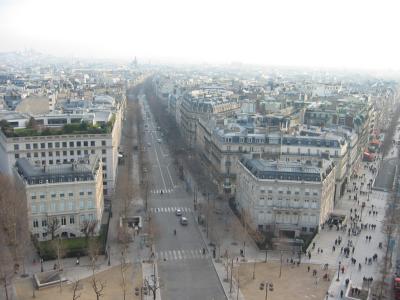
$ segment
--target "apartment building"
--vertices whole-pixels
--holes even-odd
[[[182,101],[180,109],[180,128],[188,146],[192,148],[196,146],[196,133],[198,124],[198,120],[202,117],[212,117],[213,115],[226,116],[224,117],[230,116],[240,109],[240,104],[237,97],[234,96],[232,92],[226,91],[196,90],[184,95]]]
[[[245,154],[238,162],[238,174],[236,204],[239,211],[245,218],[248,225],[253,229],[273,233],[275,237],[295,238],[302,234],[310,234],[316,231],[328,218],[334,207],[334,201],[333,197],[335,185],[335,166],[333,162],[326,160],[321,161],[318,166],[307,164],[302,162],[270,161],[259,159],[254,159]]]
[[[15,177],[24,184],[26,193],[29,229],[34,236],[40,240],[49,240],[52,236],[73,237],[83,236],[82,229],[89,223],[93,225],[93,233],[97,234],[100,228],[104,202],[103,203],[102,163],[99,156],[93,156],[89,159],[82,159],[68,164],[54,165],[45,165],[35,164],[25,158],[17,158],[15,166]]]
[[[348,151],[349,143],[344,137],[328,132],[321,131],[317,132],[309,132],[301,128],[293,134],[273,133],[269,133],[263,128],[235,123],[217,125],[210,122],[202,122],[200,119],[198,130],[198,143],[204,157],[214,171],[221,176],[225,184],[229,179],[231,186],[231,191],[234,193],[236,177],[239,171],[237,162],[243,154],[250,153],[255,157],[265,159],[281,159],[290,162],[308,162],[316,165],[320,160],[327,159],[332,160],[336,166],[336,177],[335,199],[339,199],[343,195],[348,178],[349,161],[350,157]],[[354,159],[355,152],[353,150],[351,158]]]
[[[68,134],[61,128],[58,135],[46,135],[42,133],[37,135],[24,135],[24,132],[20,132],[17,136],[7,136],[4,132],[0,131],[0,171],[8,174],[12,174],[12,169],[17,159],[22,158],[26,158],[34,163],[46,166],[56,165],[70,163],[86,157],[100,155],[103,165],[103,177],[104,195],[108,200],[114,192],[115,181],[118,164],[118,158],[121,135],[121,129],[123,109],[119,109],[114,115],[112,124],[109,124],[110,128],[106,128],[100,133],[95,133],[91,134],[86,131],[82,130],[83,133],[76,132]]]

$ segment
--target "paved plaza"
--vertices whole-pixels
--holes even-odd
[[[290,300],[300,300],[323,299],[330,284],[330,280],[335,275],[335,270],[323,270],[323,266],[312,264],[289,264],[285,261],[280,269],[280,263],[276,261],[265,263],[257,263],[255,269],[254,278],[253,280],[254,263],[245,263],[240,265],[239,274],[239,279],[240,289],[245,299],[261,300],[265,300],[265,287],[261,291],[260,286],[261,283],[269,282],[273,283],[273,290],[268,290],[268,300],[275,300],[281,299]],[[234,274],[238,273],[236,267]],[[313,276],[313,270],[317,272]],[[325,273],[327,276],[324,280]]]

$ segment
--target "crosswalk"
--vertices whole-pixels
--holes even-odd
[[[174,190],[172,189],[166,189],[162,190],[151,190],[150,192],[153,194],[168,194],[172,192]]]
[[[150,212],[155,213],[175,213],[176,210],[179,209],[184,213],[191,213],[192,211],[192,209],[187,207],[165,207],[153,208],[154,207],[150,208]]]
[[[203,249],[187,249],[183,250],[174,250],[162,251],[158,251],[155,253],[156,257],[156,259],[160,261],[179,260],[200,259],[208,258],[209,256],[208,252],[206,250],[204,254],[203,253]]]

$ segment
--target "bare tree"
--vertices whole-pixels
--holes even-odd
[[[51,216],[47,216],[47,218],[46,223],[47,221],[46,232],[48,234],[50,234],[51,238],[51,240],[54,240],[56,231],[61,227],[61,225],[57,217]]]
[[[63,269],[62,263],[62,259],[65,255],[65,249],[63,244],[61,238],[57,238],[59,239],[52,240],[51,245],[52,243],[52,247],[56,254],[57,260],[57,267],[59,274],[59,284],[60,294],[62,290],[62,276],[61,276]]]
[[[127,248],[126,247],[123,247],[122,251],[121,249],[121,260],[120,269],[122,281],[121,282],[121,286],[123,295],[123,299],[126,300],[127,291],[128,291],[126,274],[127,270],[129,265],[128,265],[126,256],[127,252]]]
[[[6,299],[9,299],[8,287],[12,282],[14,275],[18,273],[21,262],[24,266],[24,261],[26,250],[28,243],[26,242],[20,243],[24,240],[29,240],[29,234],[27,220],[27,207],[24,187],[18,182],[13,181],[11,177],[3,175],[0,175],[0,208],[0,251],[1,255],[0,262],[0,280],[4,288]]]
[[[80,298],[81,297],[81,293],[78,293],[78,291],[80,288],[80,281],[79,279],[75,281],[74,281],[72,285],[72,290],[73,294],[72,296],[72,300],[76,300]]]
[[[96,231],[96,228],[98,224],[98,221],[96,220],[84,220],[81,227],[81,232],[85,235],[86,241],[89,237],[93,237]]]
[[[96,295],[96,299],[99,300],[103,295],[104,297],[104,290],[106,286],[106,282],[101,280],[97,279],[95,274],[96,266],[97,259],[100,252],[100,248],[99,241],[96,239],[90,239],[89,241],[88,252],[90,260],[92,272],[91,284],[92,288]]]

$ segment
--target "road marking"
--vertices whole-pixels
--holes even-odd
[[[182,254],[181,256],[181,251],[179,250],[178,249],[177,254],[179,260],[183,259]]]

